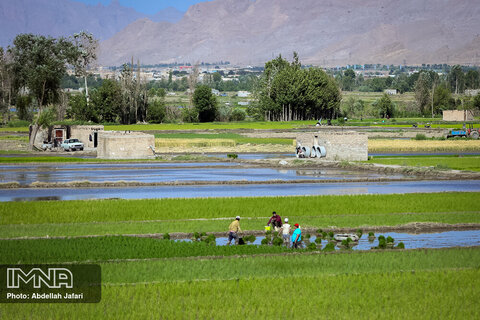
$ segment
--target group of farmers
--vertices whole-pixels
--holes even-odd
[[[292,235],[290,235],[291,229],[291,225],[288,223],[290,219],[285,218],[283,223],[281,217],[274,211],[272,215],[267,224],[267,227],[272,226],[276,232],[282,235],[284,242],[289,247],[291,242],[291,248],[299,248],[302,239],[301,230],[298,223],[294,225],[295,229],[293,231]],[[228,240],[227,245],[230,245],[233,239],[238,245],[239,235],[242,231],[240,227],[240,216],[237,216],[235,220],[229,225]]]

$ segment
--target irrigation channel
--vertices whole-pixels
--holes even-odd
[[[280,180],[284,181],[293,180],[353,180],[376,179],[384,177],[384,174],[366,171],[360,172],[332,168],[312,169],[278,169],[241,166],[237,163],[170,163],[166,164],[114,164],[99,164],[59,165],[51,166],[45,165],[33,166],[0,166],[0,182],[17,182],[21,185],[26,185],[36,182],[57,183],[62,182],[81,181],[100,182],[131,181],[143,183],[178,182],[193,181],[265,181]],[[398,174],[388,176],[392,179],[406,179],[406,175]]]
[[[147,187],[101,188],[32,188],[0,189],[0,201],[26,201],[49,200],[74,200],[118,198],[123,199],[179,198],[233,197],[282,196],[305,195],[335,195],[358,194],[376,194],[445,192],[450,191],[463,192],[480,191],[480,181],[476,180],[459,181],[455,180],[452,181],[415,181],[340,183],[305,183],[226,185],[161,186]]]
[[[142,163],[40,164],[0,165],[0,183],[17,182],[18,188],[0,189],[0,201],[63,200],[101,199],[112,198],[135,199],[162,198],[233,197],[311,195],[372,194],[458,191],[459,192],[480,191],[480,180],[422,180],[411,176],[395,173],[388,174],[370,171],[356,171],[334,168],[304,169],[280,168],[268,168],[232,162],[194,162],[156,163]],[[70,185],[61,185],[65,183],[72,183],[86,181],[92,185],[80,185],[74,188]],[[121,185],[128,182],[131,185]]]
[[[374,247],[377,247],[379,243],[378,238],[382,234],[386,238],[390,236],[395,240],[394,245],[398,245],[398,243],[403,242],[406,249],[433,248],[463,247],[480,246],[480,230],[463,230],[461,231],[446,231],[430,233],[404,233],[394,232],[376,233],[374,241],[369,241],[368,234],[363,234],[358,243],[354,243],[352,249],[361,251],[370,250]],[[218,237],[216,240],[216,245],[226,245],[229,239],[225,237]],[[256,238],[253,244],[260,245],[262,240],[266,237],[261,236]],[[322,240],[321,245],[317,246],[317,249],[324,248],[328,244],[328,240]],[[310,239],[310,242],[314,242],[316,238],[313,234]],[[193,241],[189,239],[181,239],[180,241]],[[340,250],[340,246],[335,246],[336,250]],[[333,242],[340,244],[340,242]]]

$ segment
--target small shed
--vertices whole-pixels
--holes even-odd
[[[155,139],[153,135],[140,132],[122,131],[104,131],[99,133],[98,137],[97,158],[108,159],[151,159],[155,158],[154,150],[155,144]]]
[[[443,113],[443,120],[446,121],[456,121],[460,122],[465,121],[472,121],[474,120],[474,116],[472,111],[470,110],[444,110]]]
[[[86,149],[96,148],[98,144],[98,133],[104,131],[104,125],[54,125],[46,129],[40,128],[35,136],[34,146],[41,148],[44,141],[52,142],[55,147],[59,147],[65,139],[75,138],[80,140],[84,145]],[[32,135],[34,130],[34,126],[30,126],[29,139],[33,139]]]
[[[353,131],[323,131],[311,133],[298,133],[296,139],[297,144],[311,148],[316,145],[326,148],[326,160],[340,161],[344,160],[349,161],[364,161],[368,160],[368,137],[366,134]]]

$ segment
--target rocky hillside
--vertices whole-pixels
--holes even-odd
[[[480,7],[477,0],[297,0],[213,0],[192,6],[178,23],[157,23],[147,19],[137,20],[101,44],[100,63],[108,65],[119,65],[130,60],[132,56],[144,63],[151,64],[165,62],[202,62],[227,61],[240,64],[261,64],[279,54],[290,57],[293,51],[298,51],[302,62],[331,66],[358,63],[410,64],[433,63],[480,63]]]
[[[31,33],[49,35],[54,37],[71,35],[82,30],[90,31],[98,38],[103,40],[109,38],[136,20],[148,17],[154,21],[162,21],[177,22],[185,14],[173,8],[167,8],[150,17],[133,9],[124,7],[117,0],[113,0],[108,6],[99,5],[93,6],[70,0],[0,0],[0,46],[6,46],[11,44],[16,35],[22,33]]]

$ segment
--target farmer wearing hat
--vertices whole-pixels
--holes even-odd
[[[284,242],[285,243],[287,247],[289,247],[290,237],[290,233],[291,225],[288,223],[289,219],[287,218],[285,218],[281,229]]]
[[[240,216],[236,216],[236,218],[229,226],[228,241],[227,245],[230,245],[233,238],[234,240],[235,238],[235,244],[238,244],[238,233],[243,231],[241,231],[239,220],[240,222]]]
[[[301,230],[298,223],[294,225],[295,227],[295,229],[292,235],[291,239],[292,243],[292,247],[297,249],[300,244],[302,239],[301,234]]]

